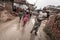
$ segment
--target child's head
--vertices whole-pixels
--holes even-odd
[[[29,14],[27,11],[26,14]]]

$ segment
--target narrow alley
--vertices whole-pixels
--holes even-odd
[[[0,0],[0,40],[60,40],[60,0]]]

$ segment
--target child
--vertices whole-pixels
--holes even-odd
[[[36,17],[34,26],[33,27],[31,31],[31,34],[34,30],[35,31],[35,35],[37,35],[37,33],[41,24],[41,22],[47,18],[47,13],[40,12]]]
[[[24,27],[28,20],[29,16],[28,12],[24,14],[23,19],[23,27]]]

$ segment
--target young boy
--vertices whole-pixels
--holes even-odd
[[[42,21],[43,20],[47,17],[47,13],[40,12],[36,17],[35,23],[32,30],[31,29],[31,34],[34,30],[35,31],[35,35],[37,35],[37,33]]]

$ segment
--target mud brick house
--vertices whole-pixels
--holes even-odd
[[[25,4],[26,2],[26,0],[14,0],[14,2],[22,4]]]

